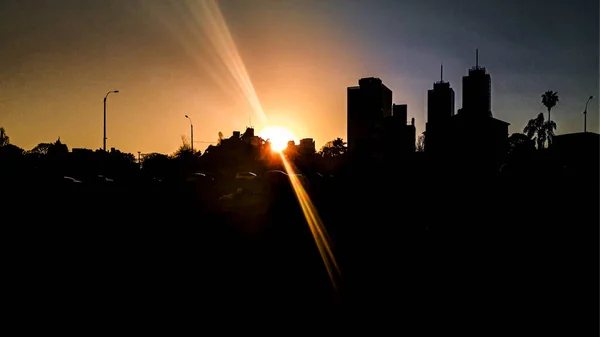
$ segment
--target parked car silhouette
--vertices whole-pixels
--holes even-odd
[[[99,182],[110,183],[114,182],[114,180],[110,178],[106,177],[102,175],[98,175],[97,180]]]
[[[213,181],[216,179],[212,175],[201,172],[195,172],[197,173],[193,173],[186,178],[187,183],[188,182],[198,182]]]
[[[252,172],[240,172],[236,174],[235,179],[249,180],[253,180],[259,178],[257,177],[259,176]]]
[[[66,176],[63,177],[63,182],[67,184],[80,184],[83,182],[72,177]]]
[[[265,172],[265,175],[279,175],[288,176],[288,175],[285,171],[279,170],[270,170]]]

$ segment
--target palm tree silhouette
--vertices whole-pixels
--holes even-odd
[[[548,121],[551,121],[551,117],[550,112],[551,114],[551,109],[556,106],[556,105],[559,101],[558,93],[556,92],[550,91],[546,91],[545,93],[541,95],[542,100],[542,104],[547,108],[548,114]]]
[[[544,116],[541,112],[536,118],[529,120],[523,131],[524,134],[530,139],[537,143],[538,149],[544,149],[544,143],[548,140],[549,147],[552,142],[554,135],[554,131],[556,128],[556,124],[552,121],[544,121]]]

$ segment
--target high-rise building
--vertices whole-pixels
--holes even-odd
[[[454,104],[455,94],[449,83],[443,80],[443,64],[440,69],[440,81],[434,82],[433,89],[428,90],[427,101],[427,117],[425,137],[425,143],[426,151],[430,153],[437,153],[442,151],[447,138],[445,134],[449,123],[449,119],[454,115]]]
[[[469,70],[468,75],[463,77],[463,89],[462,110],[468,114],[483,114],[492,117],[491,108],[491,79],[490,75],[486,73],[485,67],[480,67],[478,61],[478,50],[476,50],[476,65]]]
[[[407,104],[394,104],[392,108],[393,114],[392,116],[383,118],[384,132],[383,131],[382,143],[378,146],[385,151],[384,158],[391,161],[395,158],[415,151],[416,133],[416,129],[414,123],[414,118],[411,119],[411,124],[408,123],[407,110]]]
[[[365,163],[372,167],[373,163],[392,162],[396,159],[415,151],[415,139],[416,131],[413,120],[409,125],[407,121],[407,104],[400,105],[392,104],[392,91],[384,85],[380,79],[372,78],[359,79],[359,86],[348,88],[348,150],[352,163],[358,167]]]
[[[436,157],[454,160],[465,159],[494,164],[501,162],[506,150],[509,123],[493,118],[491,111],[491,80],[490,76],[483,67],[479,67],[477,53],[475,67],[471,68],[468,76],[463,77],[463,106],[455,116],[453,112],[453,92],[448,83],[438,82],[434,84],[434,89],[428,92],[428,120],[426,124],[425,141],[425,151]]]
[[[393,104],[392,109],[392,114],[394,118],[403,122],[405,125],[407,121],[407,105],[405,104]]]
[[[392,116],[392,91],[383,84],[380,78],[370,78],[364,78],[359,80],[359,86],[351,87],[347,88],[347,130],[348,148],[349,152],[361,151],[361,149],[368,151],[373,140],[373,136],[377,134],[375,130],[379,121],[384,117]]]
[[[455,107],[455,91],[451,88],[450,83],[443,80],[443,64],[440,70],[440,81],[434,82],[433,89],[428,90],[427,101],[427,121],[430,123],[436,123],[446,119],[454,115]]]

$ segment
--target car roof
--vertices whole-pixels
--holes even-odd
[[[281,170],[268,170],[270,171],[266,171],[266,173],[280,173],[286,175],[287,175],[287,173]]]

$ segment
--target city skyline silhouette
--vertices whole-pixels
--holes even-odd
[[[598,33],[591,19],[572,24],[569,14],[551,22],[551,35],[538,12],[531,20],[515,22],[507,19],[514,13],[529,13],[536,5],[526,1],[513,8],[497,3],[488,4],[490,10],[473,17],[470,6],[456,4],[457,15],[471,18],[461,27],[448,17],[436,15],[436,8],[443,9],[447,4],[432,1],[415,4],[393,4],[381,1],[372,5],[328,3],[259,2],[251,9],[242,2],[229,1],[200,3],[120,2],[94,3],[88,8],[68,2],[58,2],[47,12],[43,2],[28,1],[19,3],[5,2],[3,13],[13,13],[4,22],[19,18],[19,23],[4,32],[12,43],[0,57],[4,63],[13,65],[3,70],[2,99],[2,125],[10,131],[15,143],[27,148],[60,136],[64,141],[77,147],[96,148],[98,128],[102,129],[102,97],[108,90],[122,90],[121,94],[109,97],[107,123],[109,145],[131,153],[172,152],[189,132],[182,116],[187,114],[196,121],[195,130],[197,142],[214,142],[219,131],[244,130],[252,117],[258,133],[269,124],[290,129],[297,138],[314,138],[318,147],[337,137],[345,138],[345,88],[360,78],[374,76],[382,79],[404,104],[415,121],[417,136],[426,130],[426,91],[438,77],[440,63],[445,65],[445,78],[456,91],[456,107],[462,106],[461,75],[474,64],[473,49],[480,48],[480,62],[494,75],[492,109],[497,117],[510,123],[509,133],[520,132],[521,126],[544,109],[538,100],[539,92],[554,90],[561,94],[561,102],[554,114],[558,134],[577,132],[582,129],[582,115],[587,97],[597,92],[597,51],[590,42]],[[543,8],[549,13],[565,12],[594,13],[594,2],[579,1],[565,9],[553,4]],[[592,99],[587,109],[588,131],[598,132],[598,104]],[[202,37],[209,32],[220,33],[227,42],[220,47]],[[202,24],[199,20],[208,16],[222,18],[212,25]],[[319,9],[337,19],[327,23],[320,19],[324,14],[314,13]],[[448,46],[443,37],[455,33],[456,45]],[[281,25],[276,35],[266,24],[270,20]],[[102,33],[100,39],[82,39],[90,34],[94,36],[106,30],[120,33]],[[227,48],[237,47],[236,57],[227,58]],[[448,29],[426,28],[421,22],[436,22],[434,26]],[[411,12],[422,16],[418,23],[408,17]],[[553,37],[554,49],[547,51],[549,34]],[[492,40],[472,37],[487,32]],[[270,122],[261,121],[261,113],[269,116]],[[490,22],[502,23],[491,31]],[[51,31],[54,37],[48,40],[43,35]],[[155,134],[165,134],[164,139],[153,139]],[[201,151],[209,145],[195,143]],[[377,8],[390,8],[385,15]],[[397,13],[396,20],[390,21],[392,13]],[[254,40],[261,48],[251,48]],[[24,24],[39,17],[35,24]],[[359,32],[355,30],[363,26],[368,29]],[[514,37],[515,28],[522,33]],[[67,14],[75,17],[65,21]]]
[[[7,323],[23,330],[88,330],[153,332],[236,330],[245,333],[306,329],[339,333],[395,333],[420,336],[516,334],[580,336],[589,332],[586,322],[597,319],[598,266],[600,139],[598,120],[598,48],[589,39],[598,41],[598,2],[580,0],[571,3],[443,1],[132,0],[78,1],[0,1],[0,63],[0,123],[0,209],[6,254],[3,266]]]

